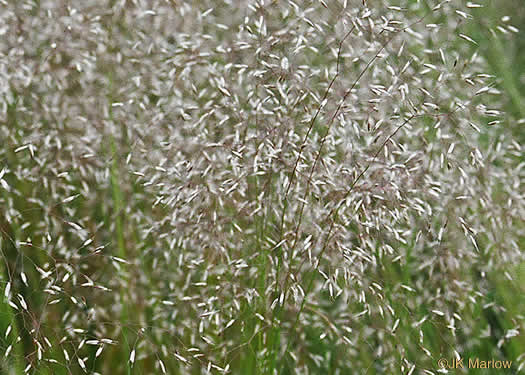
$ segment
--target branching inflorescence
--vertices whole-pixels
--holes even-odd
[[[405,373],[437,374],[437,360],[492,347],[485,355],[512,359],[517,370],[525,343],[519,338],[524,318],[504,305],[501,281],[519,286],[519,272],[511,266],[522,262],[524,203],[522,149],[506,129],[496,77],[489,74],[468,27],[472,11],[482,5],[457,1],[191,1],[93,1],[4,3],[0,18],[0,221],[4,299],[1,305],[0,348],[6,373],[158,373],[181,374],[230,373],[289,374]],[[497,27],[512,35],[518,29],[504,22]]]

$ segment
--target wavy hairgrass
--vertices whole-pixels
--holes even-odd
[[[0,213],[3,301],[0,305],[0,345],[3,373],[62,374],[224,374],[438,374],[438,358],[512,359],[514,371],[523,365],[523,289],[523,228],[524,206],[522,148],[505,129],[495,77],[486,73],[486,63],[476,52],[478,42],[466,33],[471,9],[481,5],[459,1],[199,1],[83,1],[2,2],[0,54]],[[513,25],[501,23],[508,37],[517,30]]]

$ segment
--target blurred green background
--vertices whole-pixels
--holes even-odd
[[[474,22],[470,22],[471,35],[479,44],[479,51],[486,59],[494,75],[498,77],[500,84],[500,89],[505,92],[506,102],[505,110],[508,117],[507,126],[511,127],[517,141],[521,144],[525,138],[522,121],[525,117],[524,99],[525,91],[525,35],[523,29],[525,25],[525,0],[487,0],[479,3],[485,6],[471,11],[475,17]],[[497,26],[502,23],[514,26],[518,32],[505,33]]]
[[[525,136],[524,128],[525,120],[525,0],[486,0],[481,3],[485,6],[471,11],[475,18],[470,24],[470,34],[479,44],[479,52],[487,61],[492,74],[497,77],[498,87],[503,93],[505,105],[503,109],[506,113],[506,120],[499,131],[504,132],[509,129],[512,133],[515,141],[523,147]],[[523,298],[519,297],[525,293],[525,264],[517,265],[516,274],[515,282],[510,283],[503,278],[503,274],[499,280],[494,280],[495,300],[500,301],[509,312],[524,312]],[[525,249],[525,237],[523,233],[525,229],[524,220],[519,224],[522,234],[519,245],[521,250]],[[515,32],[505,32],[497,26],[502,24],[510,25],[516,28]],[[525,348],[514,347],[509,354],[518,356],[524,352]],[[509,323],[503,315],[496,318],[503,327]],[[525,158],[522,152],[516,161],[516,165],[523,163]]]

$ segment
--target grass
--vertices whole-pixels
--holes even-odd
[[[54,4],[8,5],[0,20],[10,25],[1,44],[0,72],[9,84],[0,87],[0,231],[2,286],[11,288],[0,304],[0,372],[8,374],[150,374],[325,374],[367,373],[438,374],[438,359],[459,357],[513,361],[510,373],[519,373],[525,362],[523,333],[524,227],[522,124],[524,87],[518,49],[523,37],[512,29],[524,14],[512,14],[512,2],[483,1],[483,8],[458,2],[386,1],[315,3],[262,2],[242,8],[200,0],[191,4],[88,2],[65,8]],[[494,369],[468,369],[469,374],[490,374]]]

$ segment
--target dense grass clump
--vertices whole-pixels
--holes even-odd
[[[44,1],[2,2],[0,16],[0,216],[1,266],[0,340],[1,372],[8,374],[438,374],[442,359],[512,360],[510,371],[515,374],[525,361],[523,332],[524,230],[523,147],[507,126],[514,119],[501,111],[506,98],[472,35],[472,21],[482,4],[459,1],[267,1]],[[507,17],[491,27],[508,39],[518,31]],[[453,369],[457,373],[491,373],[495,370]]]

